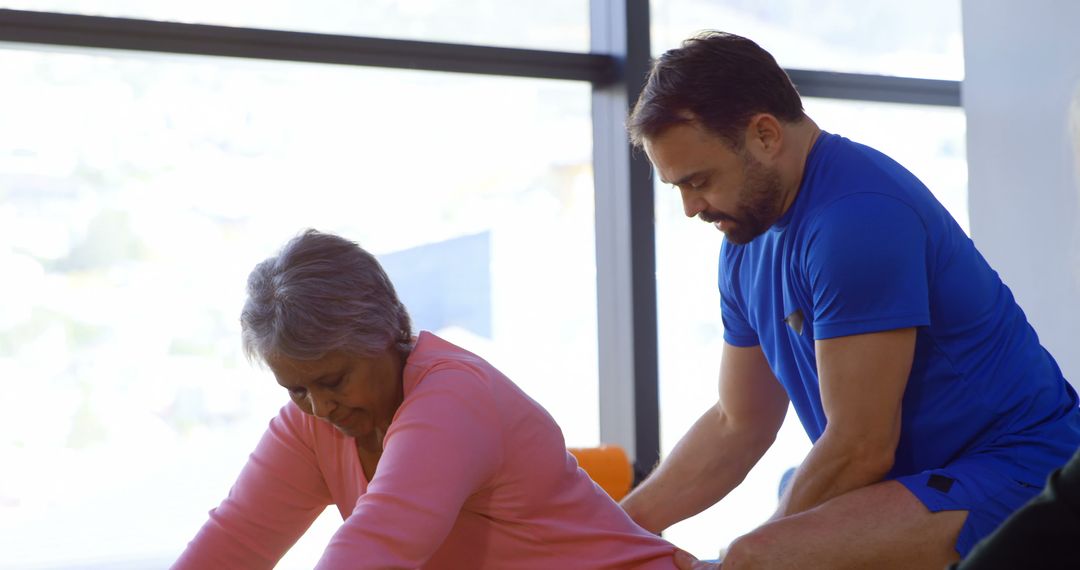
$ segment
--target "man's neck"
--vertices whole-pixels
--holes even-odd
[[[799,122],[789,125],[785,136],[790,142],[790,154],[787,158],[781,177],[785,188],[785,198],[781,212],[786,213],[795,200],[800,189],[808,158],[811,151],[822,130],[808,116]]]

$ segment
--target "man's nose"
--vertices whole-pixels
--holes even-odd
[[[681,193],[682,200],[684,207],[684,212],[687,217],[693,218],[706,209],[706,204],[704,200],[698,196],[692,195],[688,190],[682,190]]]

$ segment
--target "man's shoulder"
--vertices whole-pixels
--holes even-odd
[[[840,193],[821,203],[808,213],[806,223],[809,229],[848,229],[852,222],[871,228],[877,223],[901,217],[916,221],[921,220],[922,215],[918,204],[905,194],[874,189],[866,189]]]

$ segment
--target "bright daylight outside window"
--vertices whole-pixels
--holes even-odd
[[[788,0],[764,3],[754,1],[652,0],[653,54],[660,54],[701,29],[718,29],[750,37],[772,53],[783,67],[936,78],[960,79],[963,73],[959,5],[920,0],[915,2],[860,3],[845,0]],[[661,454],[665,457],[708,406],[715,402],[723,336],[717,280],[717,264],[722,235],[708,224],[685,218],[678,192],[665,185],[656,184],[656,230],[660,382]],[[823,129],[882,150],[912,171],[932,190],[965,230],[969,230],[964,115],[960,108],[873,103],[803,97],[806,111]],[[667,530],[664,537],[699,557],[714,558],[721,547],[765,521],[775,511],[779,481],[784,471],[799,464],[811,445],[791,408],[775,444],[740,487],[714,507]]]
[[[933,0],[890,0],[874,2],[861,2],[854,0],[733,0],[651,0],[652,53],[659,54],[701,29],[718,29],[751,38],[771,53],[783,67],[788,68],[958,80],[964,78],[960,2]]]
[[[577,52],[587,52],[589,48],[588,26],[589,4],[580,0],[547,0],[542,3],[507,2],[503,0],[318,0],[307,2],[292,0],[228,0],[188,0],[181,2],[162,0],[2,0],[0,8],[203,24],[335,34]]]
[[[267,371],[249,365],[241,355],[238,319],[249,269],[306,226],[342,233],[381,257],[416,323],[487,358],[553,413],[572,446],[598,444],[594,227],[589,84],[288,63],[75,50],[0,49],[6,101],[0,115],[0,258],[0,377],[20,402],[0,416],[0,535],[5,536],[0,568],[148,568],[168,566],[225,494],[267,423],[288,398]],[[311,568],[341,518],[332,509],[279,567]]]

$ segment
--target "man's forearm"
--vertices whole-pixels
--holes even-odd
[[[837,496],[881,481],[892,466],[892,454],[884,450],[858,448],[837,442],[826,434],[821,437],[796,472],[782,498],[774,519],[790,516],[813,508]]]
[[[732,425],[715,405],[706,411],[653,474],[620,503],[637,523],[651,532],[659,532],[671,525],[701,512],[721,499],[743,480],[774,440],[775,433],[764,434]]]
[[[900,329],[817,340],[815,347],[822,407],[827,419],[825,429],[794,476],[774,518],[780,518],[809,510],[835,497],[881,481],[893,466],[901,432],[902,402],[908,377],[911,371],[917,334],[914,328]]]

